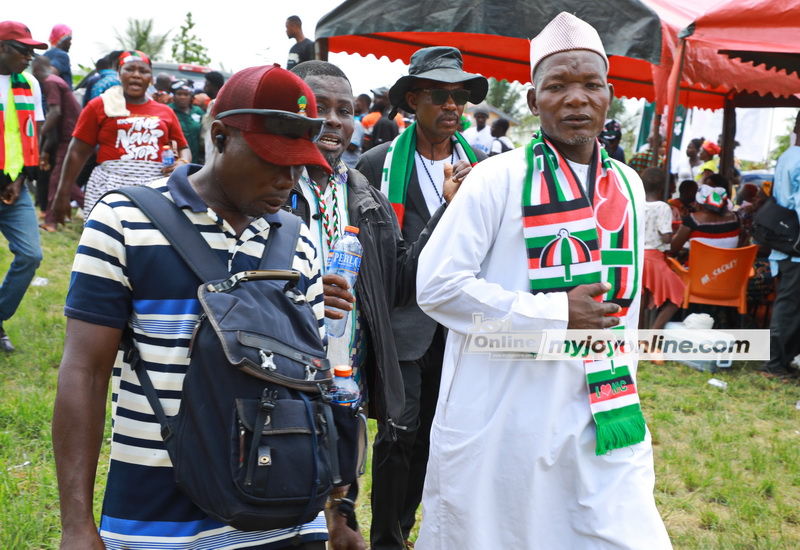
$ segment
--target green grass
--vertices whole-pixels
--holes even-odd
[[[711,375],[674,363],[659,366],[643,362],[638,373],[644,412],[653,436],[656,467],[656,501],[677,550],[800,549],[800,412],[794,407],[800,396],[800,387],[764,379],[753,372],[754,365],[741,365],[715,376],[729,382],[726,391],[706,384]],[[59,539],[58,499],[51,446],[50,425],[65,322],[62,311],[73,256],[81,226],[78,221],[56,234],[41,234],[46,258],[36,275],[50,280],[47,286],[30,288],[17,314],[4,326],[18,349],[12,354],[0,354],[0,549],[16,550],[57,548]],[[370,479],[368,474],[362,480],[362,494],[358,506],[359,521],[368,540]],[[5,241],[0,237],[0,272],[4,273],[11,259]],[[103,484],[102,475],[97,484],[97,515]],[[99,470],[103,472],[108,448],[105,442]]]

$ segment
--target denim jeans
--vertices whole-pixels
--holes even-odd
[[[9,250],[13,253],[14,258],[0,287],[0,322],[10,319],[16,311],[42,259],[38,222],[32,199],[24,183],[18,199],[12,206],[0,202],[0,231],[9,243]]]

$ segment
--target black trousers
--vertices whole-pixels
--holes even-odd
[[[428,459],[430,431],[438,397],[444,349],[444,329],[439,326],[430,347],[420,359],[415,361],[400,361],[405,393],[405,410],[402,418],[397,421],[399,425],[408,426],[406,430],[396,430],[396,440],[392,440],[389,426],[379,424],[373,448],[372,481],[372,520],[370,536],[371,550],[402,550],[415,521],[416,512],[421,500]]]
[[[774,301],[770,326],[770,361],[764,366],[768,369],[791,369],[792,360],[800,353],[800,264],[789,260],[782,260],[778,262],[779,268],[779,276],[775,301]]]

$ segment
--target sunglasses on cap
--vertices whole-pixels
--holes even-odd
[[[460,106],[466,104],[471,94],[470,90],[464,89],[451,90],[440,88],[416,88],[411,91],[421,91],[430,94],[431,100],[434,105],[442,105],[448,102],[448,101],[451,96],[455,104]]]
[[[20,54],[24,56],[28,56],[32,57],[36,55],[34,49],[9,41],[4,41],[4,45],[5,44],[15,50]]]
[[[219,120],[227,116],[242,115],[258,115],[264,117],[264,127],[266,133],[283,136],[292,139],[308,139],[313,142],[317,142],[324,131],[325,119],[317,118],[310,118],[297,114],[285,111],[265,109],[233,109],[218,114],[215,118]]]

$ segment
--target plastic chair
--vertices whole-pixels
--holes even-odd
[[[681,307],[685,309],[692,303],[736,307],[740,315],[740,322],[744,327],[744,318],[747,313],[747,292],[748,280],[754,275],[753,266],[758,246],[754,245],[735,249],[715,247],[696,240],[690,244],[689,269],[685,268],[673,258],[667,258],[670,268],[678,274],[685,285],[684,297]]]

